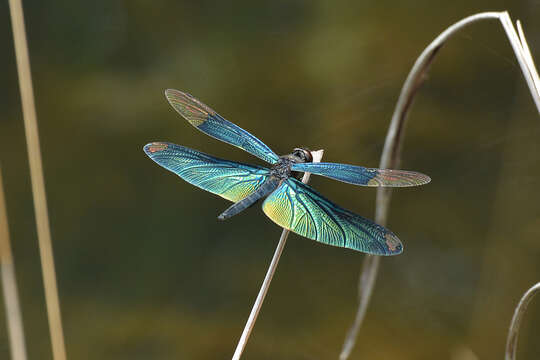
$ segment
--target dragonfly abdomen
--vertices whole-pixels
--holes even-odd
[[[218,217],[219,220],[225,220],[237,214],[251,206],[260,199],[267,196],[275,190],[279,185],[281,181],[280,179],[274,176],[270,176],[257,190],[243,199],[235,203],[228,208],[221,214]]]

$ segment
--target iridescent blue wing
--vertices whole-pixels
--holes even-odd
[[[154,161],[166,169],[176,174],[186,181],[202,189],[218,195],[228,200],[235,202],[242,200],[260,187],[269,175],[269,170],[265,168],[219,159],[192,149],[170,143],[160,142],[153,142],[144,146],[145,153]]]
[[[371,221],[342,208],[326,199],[311,187],[293,178],[288,178],[272,194],[267,197],[262,206],[264,212],[275,223],[300,235],[329,245],[347,248],[375,255],[395,255],[401,253],[403,248],[399,239],[390,231]]]
[[[297,171],[308,172],[356,185],[368,186],[379,187],[377,186],[392,187],[405,187],[422,185],[431,182],[430,177],[421,173],[410,171],[387,169],[365,168],[365,167],[334,163],[298,163],[292,165],[292,170]]]
[[[173,108],[195,127],[201,131],[212,137],[240,148],[272,164],[277,162],[280,158],[270,148],[257,138],[241,128],[223,118],[212,109],[195,98],[191,95],[174,89],[167,89],[165,92],[166,97]]]

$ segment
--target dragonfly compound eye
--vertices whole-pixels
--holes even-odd
[[[295,148],[293,152],[293,155],[299,159],[302,161],[300,162],[312,162],[312,156],[310,152],[310,151],[307,150],[302,148]]]

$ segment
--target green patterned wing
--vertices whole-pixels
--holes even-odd
[[[175,110],[199,130],[212,137],[240,148],[252,154],[269,163],[274,164],[279,161],[279,156],[274,153],[270,148],[257,138],[245,130],[225,119],[208,106],[203,103],[191,95],[174,89],[167,89],[165,92],[166,97]]]
[[[395,255],[401,253],[403,249],[401,242],[392,232],[369,220],[340,207],[326,199],[311,187],[293,178],[288,178],[274,192],[267,197],[262,206],[264,212],[275,223],[300,235],[329,245],[347,248],[375,255]]]
[[[269,170],[263,167],[244,164],[216,158],[195,150],[175,144],[163,142],[155,142],[145,145],[144,151],[151,159],[166,169],[176,174],[189,183],[234,202],[238,202],[257,190],[264,182],[269,175]]]

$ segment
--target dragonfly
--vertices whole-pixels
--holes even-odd
[[[222,117],[211,108],[189,94],[178,90],[167,89],[165,96],[174,109],[192,125],[205,134],[244,150],[270,164],[270,168],[220,159],[193,149],[167,142],[152,142],[144,146],[144,152],[156,163],[191,184],[235,203],[217,217],[222,221],[241,212],[263,198],[262,211],[276,224],[297,234],[324,244],[350,249],[374,255],[397,255],[403,251],[403,244],[394,233],[370,220],[343,208],[327,199],[312,187],[300,181],[303,172],[307,172],[351,184],[372,187],[405,187],[421,185],[430,182],[430,177],[418,172],[400,170],[369,168],[345,164],[324,162],[314,163],[310,150],[304,147],[294,148],[292,153],[279,156],[260,140],[245,130]]]

